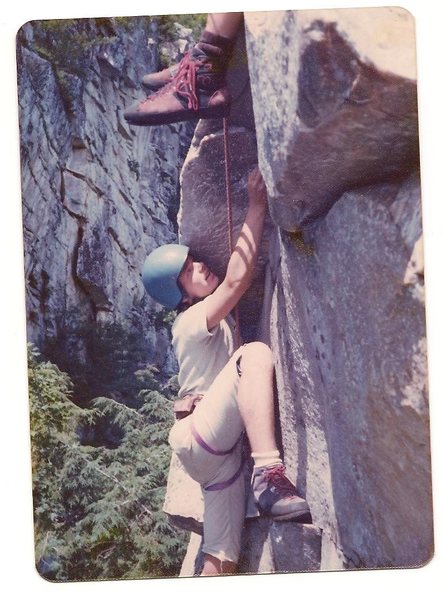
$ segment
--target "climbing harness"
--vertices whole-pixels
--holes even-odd
[[[191,426],[191,433],[196,441],[204,450],[213,455],[218,456],[226,456],[232,453],[243,438],[242,434],[232,448],[223,451],[215,450],[208,444],[204,440],[196,430],[193,424]],[[243,472],[244,461],[242,460],[239,467],[233,476],[227,480],[209,485],[203,488],[206,491],[217,491],[225,489],[234,483]]]
[[[228,450],[222,451],[215,450],[208,444],[205,441],[196,430],[193,423],[191,425],[191,433],[198,444],[206,451],[211,454],[218,456],[226,456],[232,453],[243,438],[243,434],[241,434],[234,446]],[[234,483],[242,473],[245,459],[243,458],[238,469],[232,477],[227,480],[209,485],[203,488],[206,491],[217,491],[225,489]],[[241,368],[240,363],[241,357],[239,357],[236,362],[236,368],[238,376],[241,377]],[[193,408],[195,408],[195,404],[201,400],[202,396],[199,396],[199,399],[193,404]]]
[[[231,485],[239,478],[243,471],[244,460],[242,460],[238,469],[234,475],[229,479],[223,482],[216,483],[205,487],[204,488],[205,491],[217,491],[225,489]]]
[[[234,446],[227,450],[222,451],[216,450],[207,444],[196,430],[192,423],[191,430],[192,434],[194,438],[201,447],[205,450],[211,454],[218,456],[226,456],[232,453],[237,445],[239,440],[238,439]]]
[[[226,116],[223,120],[224,146],[224,158],[225,176],[226,196],[228,231],[228,237],[229,257],[232,253],[234,248],[233,241],[233,230],[232,207],[231,181],[230,172],[229,136],[228,127],[228,119]],[[234,313],[236,325],[235,334],[235,344],[236,348],[239,348],[241,343],[240,332],[240,322],[238,304],[234,308]]]

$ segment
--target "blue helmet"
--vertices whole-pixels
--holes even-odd
[[[145,289],[152,298],[167,308],[174,309],[179,305],[183,298],[182,293],[178,284],[177,280],[189,254],[189,249],[186,245],[172,244],[168,244],[159,247],[149,254],[144,263],[142,271],[142,279]]]

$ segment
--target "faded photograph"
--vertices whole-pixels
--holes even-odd
[[[36,569],[43,578],[57,582],[418,567],[433,557],[433,530],[424,275],[414,18],[400,7],[283,11],[30,21],[17,32],[17,47],[25,278]]]

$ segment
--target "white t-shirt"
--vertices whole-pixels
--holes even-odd
[[[187,394],[205,394],[215,378],[228,361],[234,351],[234,320],[229,316],[224,319],[209,332],[207,328],[207,298],[193,305],[177,316],[172,327],[172,342],[178,362],[179,368],[178,380],[180,385],[179,397],[183,397]]]

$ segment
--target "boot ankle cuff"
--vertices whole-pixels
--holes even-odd
[[[223,51],[232,51],[234,41],[229,38],[215,34],[207,30],[204,30],[201,35],[199,43],[207,44],[211,46],[215,46]]]

